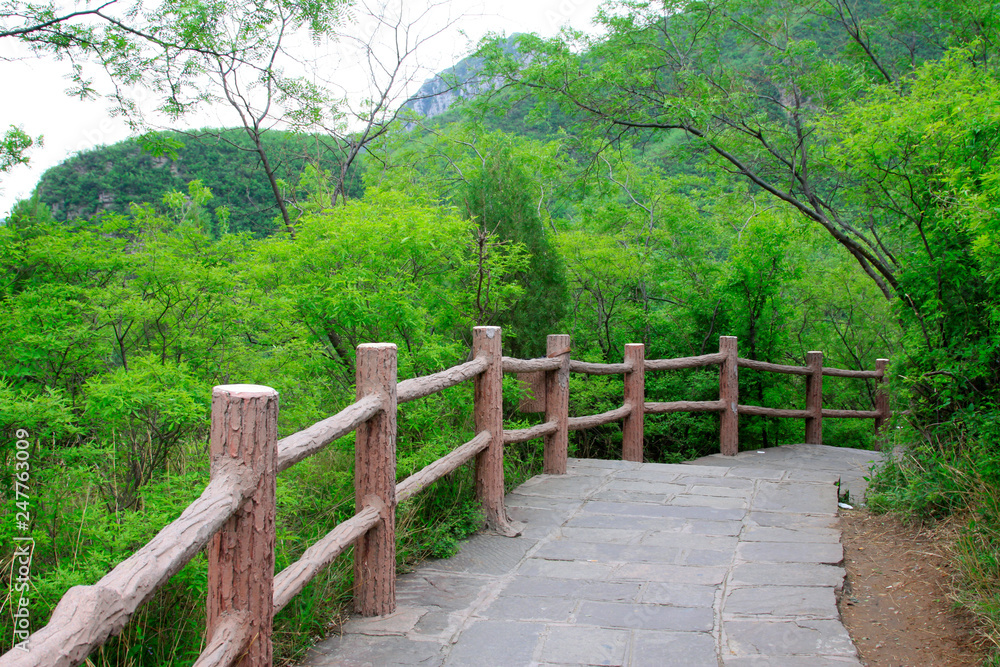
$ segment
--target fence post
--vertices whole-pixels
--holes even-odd
[[[823,356],[822,351],[808,351],[806,357],[806,366],[810,369],[810,373],[806,377],[806,409],[810,414],[805,420],[805,443],[810,444],[822,444],[822,388],[823,378],[822,374]]]
[[[875,411],[880,414],[875,419],[875,429],[877,436],[881,432],[891,416],[888,399],[888,382],[887,371],[888,359],[881,358],[876,360],[876,371],[880,372],[881,374],[877,381],[875,397]],[[876,446],[880,451],[881,447],[881,440],[876,438]]]
[[[547,335],[547,358],[561,358],[561,366],[558,370],[546,372],[546,391],[545,422],[553,421],[557,422],[557,431],[544,437],[543,473],[548,474],[565,474],[567,468],[568,446],[568,410],[569,388],[569,366],[571,339],[569,335],[561,334]]]
[[[734,456],[739,452],[738,431],[738,411],[739,395],[737,359],[738,355],[738,342],[736,336],[720,336],[719,351],[725,355],[720,365],[720,400],[723,404],[723,409],[720,415],[720,452],[726,456]]]
[[[269,387],[257,385],[221,385],[213,388],[210,439],[211,473],[214,477],[234,464],[257,480],[255,490],[212,539],[208,547],[208,587],[206,640],[210,642],[214,633],[230,615],[240,614],[249,622],[251,640],[237,665],[241,667],[264,667],[272,664],[273,586],[275,547],[276,471],[278,392]]]
[[[491,437],[489,445],[476,456],[476,494],[482,506],[488,528],[503,535],[514,536],[520,533],[511,524],[505,506],[504,475],[503,410],[502,379],[502,351],[501,328],[494,326],[478,326],[473,328],[473,357],[485,355],[488,361],[487,368],[474,379],[474,416],[476,432],[489,431]]]
[[[356,397],[361,398],[373,394],[381,397],[383,410],[357,427],[355,447],[355,507],[357,512],[365,506],[376,506],[380,511],[381,521],[356,541],[354,557],[354,593],[356,610],[363,616],[385,615],[395,611],[395,569],[396,565],[395,544],[397,397],[397,348],[393,343],[359,344],[356,359]]]
[[[644,344],[626,344],[624,352],[624,363],[632,363],[633,370],[624,374],[624,403],[632,405],[632,411],[625,417],[623,425],[623,460],[643,462],[644,414],[645,393],[644,388]]]

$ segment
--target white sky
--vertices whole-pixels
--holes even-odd
[[[104,99],[80,100],[67,96],[69,62],[20,56],[25,52],[11,38],[0,42],[0,136],[11,124],[19,126],[31,136],[44,135],[44,146],[32,148],[30,165],[17,167],[0,177],[0,219],[4,218],[16,201],[29,196],[44,171],[76,153],[97,146],[111,144],[130,136],[129,128],[121,119],[108,115],[109,104]],[[488,32],[536,32],[546,36],[554,35],[565,24],[585,31],[602,0],[507,0],[501,3],[478,0],[450,0],[443,9],[459,19],[447,33],[436,37],[418,53],[417,60],[429,70],[424,78],[451,65],[468,53],[470,46]],[[207,113],[185,121],[183,127],[230,126],[236,122],[232,116],[221,112],[216,114]],[[345,71],[345,78],[352,76]]]

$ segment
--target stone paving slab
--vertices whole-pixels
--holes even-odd
[[[782,586],[767,585],[760,586],[737,587],[728,592],[725,603],[725,613],[727,617],[737,618],[741,616],[798,617],[825,619],[838,619],[839,615],[836,605],[836,596],[832,587]]]
[[[815,620],[799,618],[788,620],[766,620],[758,619],[732,620],[724,623],[725,638],[723,648],[732,657],[767,656],[773,658],[793,656],[804,657],[844,657],[857,659],[856,650],[845,628],[839,620]]]
[[[862,502],[867,483],[864,478],[869,474],[872,464],[881,460],[882,456],[879,452],[821,445],[792,444],[760,450],[743,451],[732,457],[725,457],[719,454],[699,458],[690,463],[700,466],[716,466],[726,468],[744,468],[758,470],[765,468],[784,471],[783,479],[790,481],[806,481],[821,482],[841,480],[841,493],[849,491],[849,501]],[[734,470],[733,474],[742,474]]]
[[[566,476],[539,475],[507,496],[511,518],[526,525],[516,539],[482,533],[466,541],[455,558],[425,563],[397,580],[397,612],[377,619],[352,618],[310,651],[303,665],[478,667],[578,667],[582,665],[718,667],[861,665],[839,617],[834,597],[844,578],[836,512],[838,479],[856,501],[863,492],[864,476],[874,453],[810,445],[795,445],[730,457],[706,457],[691,464],[672,465],[571,459]]]

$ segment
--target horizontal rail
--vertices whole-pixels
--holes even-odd
[[[502,359],[502,368],[503,372],[521,372],[550,371],[560,369],[562,362],[561,358],[541,358],[526,360],[503,356]]]
[[[554,421],[550,421],[525,429],[520,429],[504,430],[503,435],[504,444],[508,444],[522,442],[554,433],[558,430],[558,422]]]
[[[339,524],[330,532],[307,549],[299,560],[287,567],[275,576],[273,598],[274,614],[284,608],[313,578],[319,571],[327,566],[360,536],[368,532],[381,518],[378,508],[373,506],[366,506],[354,516]]]
[[[646,371],[674,370],[706,366],[721,363],[725,357],[721,352],[703,355],[668,359],[647,360],[643,363]],[[555,359],[543,358],[527,360],[503,357],[503,371],[508,372],[525,372],[555,370],[560,366],[559,360]],[[808,375],[812,372],[808,367],[777,364],[738,357],[737,364],[740,368],[786,374]],[[570,359],[570,371],[595,375],[621,374],[632,371],[629,364],[603,364],[579,361]],[[881,371],[862,371],[823,367],[822,372],[823,376],[833,376],[853,378],[871,378],[876,379],[882,377]]]
[[[482,373],[488,367],[488,360],[482,356],[470,361],[427,376],[418,377],[402,381],[397,384],[397,403],[401,404],[439,392],[473,378]]]
[[[645,371],[684,369],[721,363],[724,355],[719,353],[698,356],[645,361]],[[808,367],[776,364],[761,361],[742,358],[737,358],[737,365],[742,368],[787,374],[808,375],[812,372]],[[863,371],[823,367],[821,375],[828,376],[867,379],[877,379],[883,377],[883,373],[879,371]],[[583,362],[571,360],[571,370],[577,371],[577,367],[584,366]],[[609,364],[605,366],[613,367],[622,366],[617,364]],[[624,371],[607,371],[607,374]],[[579,372],[590,372],[581,368]]]
[[[623,363],[609,364],[584,362],[571,359],[569,366],[570,372],[583,373],[593,375],[610,375],[627,373],[632,371],[632,364]]]
[[[677,412],[721,412],[725,410],[725,401],[719,400],[713,401],[686,401],[664,402],[646,402],[644,405],[644,412],[648,414],[661,414]]]
[[[488,446],[492,437],[489,431],[482,431],[469,441],[454,450],[445,456],[433,462],[396,485],[396,498],[398,503],[403,502],[431,484],[459,467]]]
[[[834,409],[822,409],[822,416],[832,418],[879,418],[882,414],[877,411],[844,410]]]
[[[812,371],[807,367],[775,364],[751,359],[737,358],[737,367],[755,370],[787,374],[810,375]]]
[[[850,370],[826,367],[822,367],[822,376],[828,376],[854,378],[875,379],[883,377],[882,371],[866,371]]]
[[[787,409],[779,409],[760,406],[748,405],[738,405],[738,413],[742,414],[758,416],[766,416],[784,418],[807,418],[812,416],[809,410]]]
[[[572,417],[568,418],[567,430],[583,430],[615,421],[618,421],[628,416],[632,411],[632,405],[624,405],[616,409],[593,415],[578,417]]]
[[[335,440],[355,430],[358,425],[368,420],[382,409],[381,399],[374,395],[363,398],[348,406],[335,415],[316,423],[309,427],[278,441],[277,471],[280,472],[290,467],[296,463],[321,450]]]
[[[72,587],[62,597],[52,614],[47,625],[31,634],[28,652],[12,650],[0,658],[0,664],[7,666],[63,667],[82,664],[91,652],[122,630],[132,614],[175,574],[206,546],[214,535],[254,491],[258,479],[246,479],[233,471],[212,479],[198,499],[191,503],[178,518],[166,526],[142,548],[120,564],[93,585]]]
[[[224,618],[216,628],[208,645],[200,654],[193,667],[216,667],[220,665],[228,666],[236,663],[238,658],[243,654],[251,638],[251,624],[249,614],[244,612],[227,612],[223,614]]]
[[[721,363],[726,356],[722,353],[713,353],[704,355],[676,358],[672,359],[648,360],[644,362],[645,371],[674,370],[706,366]]]

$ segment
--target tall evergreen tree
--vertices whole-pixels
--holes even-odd
[[[533,184],[530,177],[515,160],[510,143],[502,143],[484,159],[482,168],[465,183],[462,195],[467,214],[476,220],[481,230],[498,235],[499,240],[523,243],[530,256],[528,268],[515,277],[524,290],[524,295],[512,308],[500,314],[500,323],[511,331],[505,338],[514,356],[529,357],[544,355],[545,335],[555,332],[554,328],[564,315],[566,300],[566,281],[562,261],[551,245],[532,195]]]

